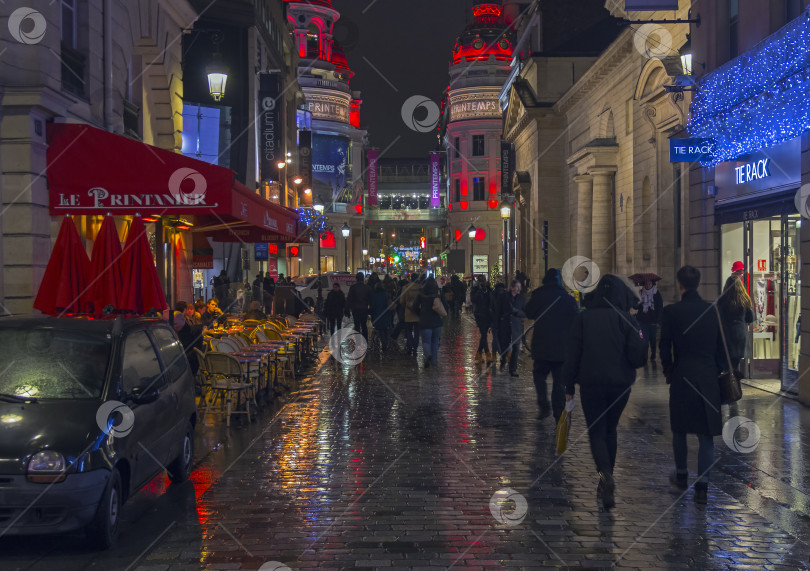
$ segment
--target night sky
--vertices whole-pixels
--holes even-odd
[[[435,132],[418,133],[406,127],[400,113],[403,102],[411,96],[418,95],[429,97],[438,103],[449,82],[448,63],[455,39],[472,17],[470,0],[333,0],[333,5],[341,14],[341,18],[335,25],[335,37],[344,47],[349,64],[356,75],[351,82],[352,89],[362,91],[361,128],[368,130],[370,143],[382,151],[392,143],[398,135],[402,137],[386,152],[385,157],[424,157],[427,161],[427,153],[437,145]]]

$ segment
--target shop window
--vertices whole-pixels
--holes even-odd
[[[729,0],[729,59],[735,58],[739,53],[739,0]]]
[[[484,135],[472,135],[472,156],[476,157],[485,156],[485,142]]]
[[[485,200],[485,193],[486,181],[485,177],[473,177],[473,201],[481,201]]]
[[[310,22],[306,39],[307,47],[307,58],[314,59],[319,59],[320,55],[320,30],[316,24]]]
[[[85,86],[86,56],[79,49],[78,32],[78,18],[76,0],[61,0],[61,83],[64,90],[79,96],[84,96],[86,91]]]

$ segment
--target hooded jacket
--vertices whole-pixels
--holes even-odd
[[[586,310],[576,317],[572,323],[563,371],[567,394],[574,394],[576,382],[583,387],[600,386],[627,387],[634,383],[637,369],[646,363],[648,346],[635,319],[629,312],[635,302],[634,293],[617,276],[606,274],[600,281],[596,289],[586,297]]]

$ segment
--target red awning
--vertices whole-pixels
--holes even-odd
[[[194,229],[211,234],[215,240],[255,242],[293,242],[297,235],[297,216],[294,211],[268,201],[235,180],[231,170],[158,148],[84,124],[48,124],[47,172],[51,215],[75,214],[88,215],[116,214],[121,215],[195,215],[202,226]]]

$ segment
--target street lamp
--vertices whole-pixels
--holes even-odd
[[[313,209],[317,215],[314,222],[317,232],[317,296],[315,312],[318,316],[322,315],[323,301],[321,273],[321,257],[320,253],[321,235],[321,228],[324,219],[323,215],[324,209],[324,205],[320,204],[314,204]]]
[[[211,64],[206,67],[206,72],[209,88],[209,92],[214,100],[219,102],[224,95],[228,76],[228,69],[225,65],[218,50],[212,56]]]
[[[505,283],[508,279],[508,259],[509,253],[508,249],[509,233],[509,220],[511,216],[511,208],[509,204],[503,201],[500,211],[503,222],[503,231],[502,266],[501,270],[504,275]]]
[[[474,275],[473,262],[473,257],[474,241],[476,234],[476,228],[472,225],[471,225],[468,232],[468,235],[470,239],[470,273],[471,279]]]
[[[345,271],[348,272],[348,251],[347,240],[351,232],[350,228],[345,221],[341,231],[342,235],[344,238],[344,249],[345,267]]]

